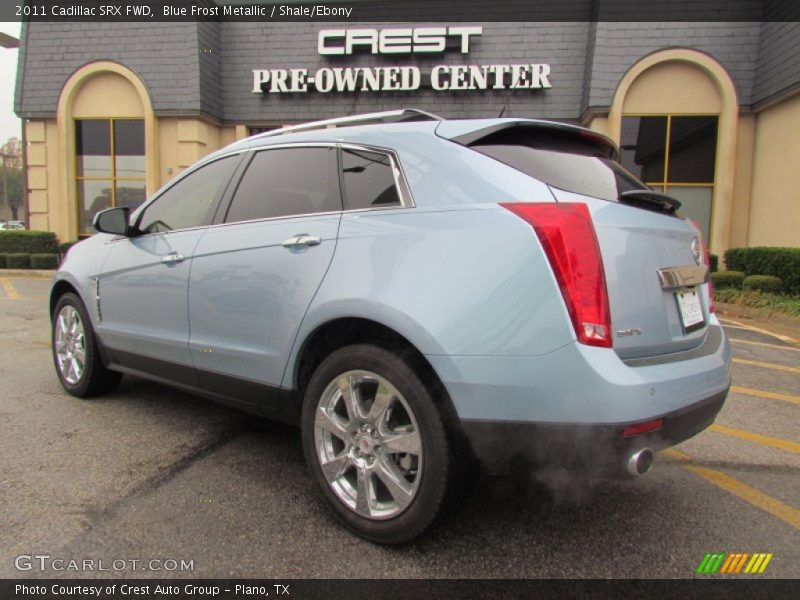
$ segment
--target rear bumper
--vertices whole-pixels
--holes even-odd
[[[605,424],[565,424],[522,422],[506,422],[475,420],[462,421],[462,428],[482,466],[489,472],[503,471],[513,461],[521,459],[525,462],[538,467],[562,467],[572,469],[590,468],[604,470],[617,470],[631,454],[640,449],[648,447],[655,451],[677,444],[696,435],[713,423],[727,396],[726,389],[704,400],[682,409],[654,417],[664,419],[663,427],[657,431],[625,438],[623,434],[626,427],[640,422]]]
[[[519,456],[537,463],[554,464],[614,463],[637,446],[657,449],[676,444],[694,435],[712,423],[727,395],[731,379],[731,350],[716,317],[712,316],[706,341],[695,350],[648,359],[622,360],[613,350],[586,346],[575,342],[540,356],[428,356],[429,360],[446,387],[466,434],[483,465],[492,466]],[[625,439],[621,433],[628,425],[646,422],[664,417],[664,426],[660,431]]]

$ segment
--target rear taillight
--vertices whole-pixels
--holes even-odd
[[[532,226],[546,254],[555,275],[579,341],[590,346],[612,347],[609,303],[601,255],[593,223],[587,205],[579,203],[501,203],[503,207],[517,215]]]

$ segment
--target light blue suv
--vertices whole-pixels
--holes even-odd
[[[144,377],[300,427],[309,470],[336,516],[361,536],[384,544],[408,541],[425,530],[474,473],[473,464],[495,471],[519,458],[535,465],[604,468],[639,476],[649,470],[654,451],[689,438],[713,423],[730,385],[730,350],[713,310],[706,255],[696,226],[676,213],[677,201],[648,189],[620,165],[614,142],[590,130],[558,123],[521,119],[446,120],[420,111],[402,110],[315,123],[250,137],[214,153],[176,178],[135,212],[116,207],[95,216],[97,235],[72,247],[52,287],[53,354],[58,376],[68,393],[82,398],[111,391],[123,373]]]

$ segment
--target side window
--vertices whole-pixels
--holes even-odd
[[[215,202],[229,181],[241,156],[233,155],[213,162],[188,175],[165,192],[144,210],[139,220],[138,229],[144,233],[156,233],[201,226],[207,223]]]
[[[396,186],[390,157],[385,154],[366,151],[345,149],[342,154],[342,165],[347,209],[379,208],[401,205],[399,195]]]
[[[225,222],[236,222],[295,215],[302,215],[342,210],[341,197],[335,163],[335,148],[289,148],[261,151],[256,154],[245,172],[235,193],[226,217]]]

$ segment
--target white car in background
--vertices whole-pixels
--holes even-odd
[[[25,223],[21,221],[9,221],[7,222],[0,222],[0,230],[25,230],[26,228]]]

